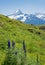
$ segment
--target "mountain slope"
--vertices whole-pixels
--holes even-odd
[[[4,57],[5,57],[5,53],[4,50],[6,51],[6,48],[7,48],[7,42],[9,39],[11,42],[13,41],[16,43],[18,48],[21,48],[22,46],[21,45],[22,45],[22,41],[25,40],[26,48],[27,49],[27,56],[29,56],[29,59],[31,55],[31,58],[29,61],[32,59],[32,56],[33,56],[33,58],[35,57],[35,59],[33,59],[33,62],[36,60],[36,54],[39,54],[39,58],[40,58],[39,60],[40,60],[40,63],[43,65],[45,64],[45,32],[42,31],[42,30],[39,30],[39,28],[36,26],[30,24],[29,26],[28,24],[25,24],[21,22],[22,21],[14,20],[7,17],[3,15],[0,15],[0,44],[4,44],[4,46],[5,48],[4,49],[3,48],[1,48],[0,53],[4,52],[3,54],[4,54],[4,57],[2,56],[2,58],[1,58],[1,55],[0,55],[0,59],[1,59],[0,64],[1,65],[1,64],[4,61],[5,58]],[[3,58],[3,60],[2,59]],[[0,46],[1,47],[1,46]],[[3,49],[3,50],[2,49]],[[41,57],[41,58],[40,57]],[[41,60],[40,59],[41,59]],[[33,63],[32,64],[33,64]]]

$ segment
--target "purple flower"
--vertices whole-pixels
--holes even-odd
[[[10,48],[10,41],[8,39],[8,48]]]

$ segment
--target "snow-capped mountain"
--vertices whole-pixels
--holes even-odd
[[[36,13],[36,17],[40,18],[41,19],[45,20],[45,14],[43,13]]]
[[[7,16],[12,19],[16,19],[21,21],[27,24],[35,24],[33,25],[45,24],[45,14],[41,13],[31,14],[25,14],[19,9],[13,14]]]

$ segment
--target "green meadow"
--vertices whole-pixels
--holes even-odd
[[[40,29],[41,26],[35,26],[31,24],[25,24],[20,21],[8,18],[9,17],[0,14],[0,65],[45,65],[45,30]],[[26,48],[26,57],[23,49],[23,41],[24,41]],[[9,50],[8,47],[8,40],[10,40],[11,47]],[[12,46],[12,41],[14,41],[16,45],[15,46],[13,50]],[[10,64],[6,64],[7,61],[10,61]],[[17,52],[17,56],[16,54],[12,54],[13,52]],[[8,60],[11,59],[13,60]],[[44,26],[45,28],[45,25]]]

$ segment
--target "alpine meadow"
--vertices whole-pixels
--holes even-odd
[[[1,15],[0,13],[0,65],[45,65],[45,25],[36,26],[32,24],[26,24],[21,22],[21,21],[13,19],[11,19],[7,16]]]
[[[45,0],[0,0],[0,65],[45,65]]]

